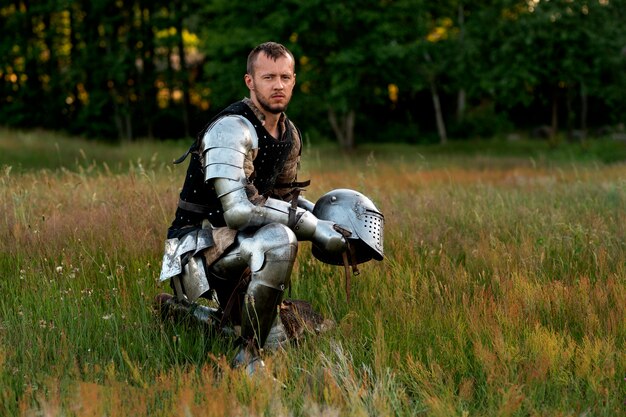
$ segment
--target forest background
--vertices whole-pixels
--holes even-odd
[[[242,416],[562,416],[623,416],[626,405],[626,145],[624,129],[626,102],[626,0],[490,1],[267,1],[127,0],[0,0],[0,391],[0,416]],[[195,325],[159,319],[153,309],[153,296],[170,288],[158,280],[164,235],[176,206],[186,167],[170,164],[188,148],[190,138],[223,106],[244,96],[245,57],[253,46],[268,39],[282,42],[296,54],[297,90],[288,112],[305,134],[301,175],[313,180],[305,196],[313,201],[328,190],[343,187],[365,191],[385,215],[385,261],[367,263],[352,281],[351,303],[346,302],[342,268],[323,264],[311,256],[311,243],[302,241],[292,280],[293,297],[308,300],[336,325],[333,330],[266,357],[267,368],[287,389],[269,377],[256,379],[228,366],[236,345]]]
[[[590,136],[624,137],[626,102],[626,1],[622,0],[499,0],[472,2],[453,0],[430,2],[423,0],[304,1],[182,0],[53,0],[45,1],[4,0],[0,8],[0,125],[64,131],[69,134],[118,141],[131,141],[140,138],[177,138],[193,136],[220,108],[244,96],[245,57],[253,46],[268,39],[284,43],[297,56],[297,91],[289,112],[312,142],[334,138],[343,148],[352,149],[360,142],[430,143],[500,135],[511,138],[529,136],[577,140]]]

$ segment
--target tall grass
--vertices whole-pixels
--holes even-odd
[[[78,157],[38,169],[24,161],[20,167],[3,158],[0,166],[0,415],[99,416],[103,415],[198,416],[272,415],[281,416],[411,416],[578,415],[611,416],[624,414],[626,397],[626,166],[589,158],[516,155],[446,154],[415,147],[371,147],[353,156],[337,155],[330,149],[307,147],[302,175],[314,179],[306,195],[313,200],[332,188],[357,188],[371,197],[385,214],[385,261],[362,265],[360,275],[353,278],[351,303],[346,303],[342,269],[320,263],[310,255],[310,243],[302,242],[293,277],[292,297],[305,299],[338,324],[333,330],[267,358],[268,367],[285,388],[266,375],[251,378],[228,367],[233,342],[194,326],[159,320],[151,309],[154,295],[169,288],[158,280],[163,240],[186,168],[173,168],[165,162],[184,151],[184,144],[164,144],[156,158],[148,143],[134,146],[124,161],[125,148],[104,147],[113,153],[102,152],[99,143],[77,143]],[[35,151],[50,139],[28,131]]]

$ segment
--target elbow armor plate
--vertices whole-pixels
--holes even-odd
[[[203,156],[204,177],[205,181],[217,178],[225,178],[238,181],[245,180],[244,161],[249,151],[258,148],[258,138],[252,123],[243,117],[236,115],[228,115],[217,120],[207,131],[202,139],[200,148]]]

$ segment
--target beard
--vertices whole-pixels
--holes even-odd
[[[257,96],[257,100],[261,108],[267,112],[273,114],[279,114],[283,112],[287,109],[288,103],[283,105],[278,104],[274,105],[272,105],[264,98]]]

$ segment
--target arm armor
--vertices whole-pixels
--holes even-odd
[[[301,196],[298,196],[297,205],[297,206],[302,208],[310,212],[312,212],[314,208],[314,203]]]
[[[201,142],[201,149],[205,174],[205,181],[217,178],[226,178],[240,182],[240,188],[245,185],[244,161],[248,152],[258,148],[258,138],[255,130],[250,121],[239,115],[230,115],[219,119],[208,129]]]
[[[239,187],[240,182],[224,178],[219,178],[214,181],[215,188],[219,195],[224,211],[224,217],[228,227],[240,230],[250,227],[258,227],[271,223],[278,223],[289,226],[294,232],[299,240],[308,240],[315,243],[325,250],[331,252],[341,252],[345,247],[345,240],[342,235],[333,228],[334,222],[317,219],[312,213],[300,207],[296,208],[295,224],[289,224],[289,211],[291,204],[284,201],[268,197],[264,205],[254,205],[248,200],[245,190]]]

